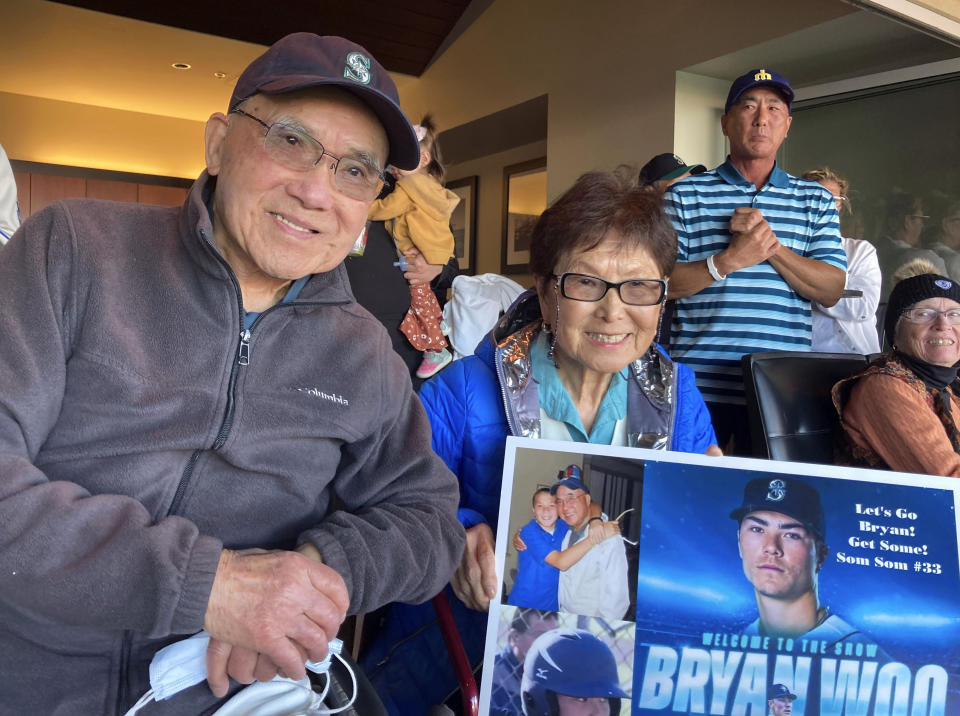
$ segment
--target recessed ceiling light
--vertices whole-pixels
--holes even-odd
[[[213,73],[213,76],[217,79],[225,79],[227,76],[227,74],[223,72],[218,71]]]
[[[175,69],[182,70],[187,70],[191,69],[191,65],[187,63],[180,62],[172,63],[171,67]]]

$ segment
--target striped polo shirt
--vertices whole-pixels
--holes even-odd
[[[671,356],[693,368],[705,401],[744,405],[740,359],[743,354],[781,350],[810,350],[812,334],[811,303],[792,289],[770,263],[766,261],[734,272],[696,294],[677,300],[671,339]],[[695,262],[722,251],[730,243],[729,221],[737,207],[752,207],[760,210],[781,243],[803,257],[818,260],[846,270],[846,261],[839,232],[839,218],[831,194],[819,184],[791,176],[775,165],[770,178],[760,191],[740,174],[728,159],[715,170],[688,177],[670,186],[664,197],[665,210],[678,234],[678,262]]]

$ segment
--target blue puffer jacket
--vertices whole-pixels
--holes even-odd
[[[422,386],[419,394],[428,414],[433,432],[432,444],[435,451],[459,478],[461,494],[458,516],[466,528],[484,521],[495,526],[498,514],[505,441],[510,432],[505,412],[504,399],[495,368],[495,346],[492,340],[482,342],[476,354],[455,362]],[[695,384],[693,371],[682,364],[673,364],[677,371],[677,391],[672,450],[703,454],[709,446],[717,442],[707,409]]]
[[[510,310],[522,316],[508,314],[472,356],[454,362],[422,386],[419,393],[433,429],[432,447],[460,481],[459,519],[467,529],[484,521],[496,529],[499,508],[505,440],[511,432],[505,408],[507,397],[500,384],[496,365],[498,348],[494,336],[501,338],[513,328],[540,315],[529,294],[520,297]],[[391,714],[409,716],[426,713],[432,705],[440,703],[457,686],[447,654],[431,607],[394,604],[374,644],[360,661]],[[716,440],[709,414],[695,385],[693,370],[665,359],[676,371],[676,393],[671,450],[702,453]],[[447,592],[470,663],[476,663],[482,658],[487,614],[467,609],[447,588]]]

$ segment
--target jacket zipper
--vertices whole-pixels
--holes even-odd
[[[124,630],[122,639],[119,670],[120,676],[118,685],[117,700],[117,707],[116,712],[119,714],[127,712],[128,689],[129,691],[128,679],[129,663],[133,637],[133,633],[129,630]]]
[[[502,349],[496,346],[494,357],[494,365],[497,375],[501,394],[504,404],[507,421],[510,434],[516,436],[520,435],[516,427],[516,422],[514,418],[512,406],[508,398],[505,386],[506,382],[502,367],[501,361]]]

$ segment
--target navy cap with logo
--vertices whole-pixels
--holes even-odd
[[[786,477],[762,477],[750,481],[745,485],[742,505],[730,513],[731,518],[740,522],[751,512],[762,511],[772,511],[794,518],[821,539],[825,541],[825,521],[819,493],[811,486],[797,479]]]
[[[586,494],[590,494],[588,487],[577,477],[565,477],[558,480],[550,487],[550,494],[555,495],[560,487],[566,487],[571,490],[583,490]]]
[[[778,89],[786,103],[789,113],[794,97],[794,91],[786,78],[776,72],[761,68],[751,70],[737,78],[730,87],[725,106],[724,113],[727,114],[743,93],[749,89],[759,86],[769,86]]]
[[[355,95],[375,113],[385,130],[389,144],[388,163],[401,169],[415,169],[420,159],[419,143],[412,127],[400,107],[396,86],[386,71],[363,47],[341,37],[323,36],[302,32],[288,35],[275,43],[242,72],[233,91],[229,106],[231,110],[256,93],[276,94],[314,86],[337,86]]]
[[[795,700],[797,696],[791,692],[784,684],[776,683],[768,687],[767,692],[767,701],[779,698],[785,698],[791,701]]]
[[[669,153],[663,153],[655,156],[641,168],[639,178],[642,184],[647,185],[652,184],[657,181],[673,179],[686,173],[697,174],[706,172],[706,167],[700,164],[688,165],[679,157],[675,154]]]

